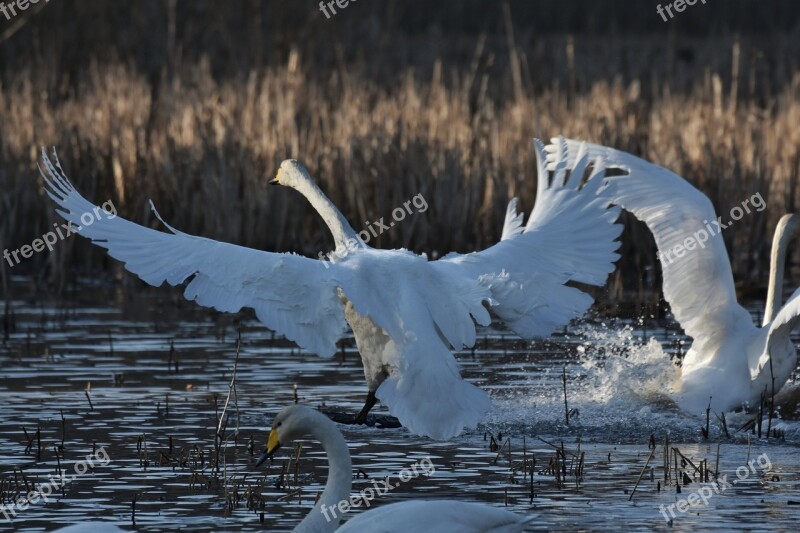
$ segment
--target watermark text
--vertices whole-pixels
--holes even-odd
[[[393,210],[391,215],[393,220],[386,223],[385,217],[381,217],[378,221],[372,222],[365,222],[366,228],[358,232],[356,237],[348,239],[343,246],[340,246],[335,250],[326,254],[319,252],[318,257],[322,261],[326,268],[329,268],[329,262],[344,259],[345,257],[359,248],[366,248],[366,244],[373,238],[376,238],[394,226],[398,222],[403,221],[407,215],[411,215],[415,213],[412,209],[412,205],[415,208],[417,213],[424,213],[429,207],[427,201],[421,193],[414,196]]]
[[[664,22],[667,22],[676,16],[672,13],[673,8],[677,14],[685,11],[686,7],[695,5],[698,0],[675,0],[675,1],[667,4],[664,7],[659,3],[656,8],[657,14],[661,16]],[[706,5],[706,0],[699,0],[702,4]],[[669,19],[667,18],[667,14],[669,15]]]
[[[709,239],[719,235],[722,230],[726,229],[745,215],[751,213],[751,205],[757,213],[762,211],[766,208],[766,204],[759,191],[742,202],[741,206],[734,206],[730,211],[730,216],[731,220],[724,222],[722,216],[718,216],[717,219],[711,221],[703,220],[704,228],[700,228],[691,235],[685,238],[683,242],[672,247],[671,249],[659,252],[658,257],[664,267],[671,264],[677,259],[680,259],[686,256],[688,252],[692,251],[698,248],[704,249]]]
[[[668,524],[677,517],[676,512],[681,513],[687,513],[691,508],[701,506],[708,506],[710,500],[714,495],[719,494],[738,484],[741,481],[748,479],[750,475],[757,473],[756,466],[760,467],[762,474],[772,469],[772,464],[766,453],[763,453],[756,458],[749,461],[746,466],[742,465],[736,469],[736,479],[729,482],[727,478],[727,474],[718,477],[714,485],[706,485],[701,487],[690,494],[685,498],[678,499],[676,502],[667,506],[663,505],[659,505],[659,511],[662,515]]]
[[[64,240],[74,234],[80,232],[83,228],[91,225],[104,214],[106,219],[111,220],[117,217],[117,211],[112,201],[110,200],[99,206],[95,206],[92,212],[83,213],[80,217],[80,221],[84,226],[74,225],[70,222],[60,224],[56,223],[53,224],[54,229],[43,234],[41,238],[35,239],[31,244],[27,244],[18,249],[10,251],[6,248],[3,252],[3,257],[8,263],[11,268],[21,262],[20,255],[24,260],[32,257],[33,253],[42,252],[46,247],[48,251],[52,251],[55,244],[60,240]]]
[[[370,507],[371,503],[376,497],[385,495],[390,491],[409,481],[422,475],[428,477],[435,473],[435,467],[429,455],[401,471],[396,478],[400,481],[393,481],[392,475],[381,479],[372,481],[373,486],[368,487],[353,495],[348,500],[342,500],[335,505],[328,505],[324,504],[319,508],[325,518],[329,522],[357,507],[361,506]]]
[[[26,510],[29,506],[42,500],[46,503],[51,495],[69,484],[92,468],[98,465],[104,466],[112,462],[105,449],[101,447],[85,457],[85,459],[74,463],[74,474],[69,477],[62,471],[60,476],[51,475],[48,482],[42,483],[19,497],[9,505],[0,504],[0,513],[8,523],[16,516],[18,512]]]

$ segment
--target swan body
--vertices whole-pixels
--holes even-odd
[[[338,527],[343,515],[330,509],[336,509],[339,503],[350,501],[352,485],[352,464],[346,442],[334,423],[324,415],[303,405],[293,405],[284,409],[275,417],[266,448],[259,460],[257,466],[273,455],[278,448],[304,436],[310,436],[321,443],[327,455],[329,466],[329,476],[322,494],[313,508],[300,524],[293,530],[298,533],[359,532],[405,533],[409,531],[423,531],[436,533],[521,532],[533,516],[523,517],[501,509],[481,504],[442,500],[428,501],[408,501],[377,507],[362,513],[347,521],[342,527]]]
[[[185,234],[162,221],[170,232],[155,231],[119,217],[103,217],[78,231],[152,286],[186,284],[185,298],[220,311],[235,312],[250,306],[262,323],[311,352],[324,357],[332,356],[349,323],[362,358],[369,393],[362,418],[378,397],[410,432],[444,440],[476,425],[491,406],[487,393],[462,379],[451,350],[473,346],[476,339],[475,323],[488,326],[491,319],[487,306],[516,333],[525,338],[544,336],[584,313],[594,300],[569,281],[601,286],[614,267],[621,226],[614,223],[620,211],[599,193],[605,171],[598,161],[584,184],[580,177],[567,179],[565,162],[548,178],[543,144],[535,141],[539,178],[536,204],[525,227],[520,216],[504,229],[503,240],[488,249],[470,254],[451,254],[435,262],[406,250],[376,250],[361,242],[347,220],[316,185],[300,162],[284,160],[273,182],[292,188],[304,195],[329,228],[337,250],[332,263],[296,255],[265,252]],[[59,205],[58,214],[78,226],[82,214],[96,209],[69,182],[56,158],[54,163],[43,150],[43,175],[48,195]],[[581,168],[588,168],[588,156],[582,151],[574,161]]]
[[[85,522],[63,527],[56,530],[52,533],[127,533],[127,530],[115,526],[106,522]]]
[[[791,213],[782,217],[774,233],[766,313],[761,327],[754,324],[749,312],[737,302],[731,266],[722,236],[719,232],[709,236],[708,228],[718,218],[711,203],[707,197],[675,173],[621,151],[602,146],[561,139],[547,147],[550,167],[575,158],[562,151],[576,152],[581,146],[593,157],[602,157],[608,167],[622,170],[624,175],[605,178],[613,203],[627,210],[648,226],[656,241],[663,273],[663,292],[675,318],[693,342],[682,363],[681,388],[676,395],[677,404],[688,411],[703,412],[709,404],[717,411],[731,410],[747,404],[757,405],[762,395],[768,398],[779,391],[797,365],[797,352],[789,334],[800,322],[800,290],[796,291],[781,308],[785,257],[788,243],[800,228],[800,217]],[[686,247],[684,257],[672,257],[665,254],[692,238],[698,241],[700,229],[709,237],[702,246]]]
[[[524,518],[508,511],[493,507],[474,503],[443,500],[432,500],[428,501],[406,501],[383,506],[372,511],[362,513],[349,520],[336,531],[340,533],[361,533],[366,532],[395,533],[405,533],[409,531],[432,533],[507,533],[522,532],[532,517]]]

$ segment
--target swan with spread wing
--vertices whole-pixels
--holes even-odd
[[[593,298],[568,282],[602,285],[614,266],[621,226],[615,223],[619,209],[610,206],[607,198],[598,194],[604,176],[602,164],[596,163],[589,178],[575,171],[568,180],[563,163],[550,177],[545,167],[544,145],[534,141],[539,176],[537,202],[525,227],[520,217],[507,222],[502,241],[483,251],[469,254],[452,254],[435,261],[409,251],[374,249],[361,242],[343,215],[316,185],[305,168],[295,160],[283,161],[273,182],[296,190],[310,202],[331,232],[337,251],[332,264],[293,254],[266,252],[190,235],[166,225],[168,233],[147,228],[119,217],[104,216],[78,232],[125,264],[126,268],[153,286],[186,284],[184,295],[199,304],[229,313],[250,307],[262,323],[308,350],[326,358],[336,352],[336,343],[350,324],[362,359],[368,390],[368,398],[358,420],[363,420],[378,398],[412,433],[445,439],[476,426],[491,406],[487,393],[462,379],[450,348],[458,350],[474,345],[477,326],[490,324],[489,308],[512,330],[526,339],[544,335],[582,315],[591,304]],[[71,185],[58,162],[43,152],[43,176],[49,196],[59,205],[58,214],[77,225],[81,215],[96,208]],[[582,150],[574,161],[579,170],[589,168],[588,156]]]
[[[797,366],[797,351],[790,337],[791,331],[800,324],[800,288],[782,305],[784,268],[788,243],[800,228],[800,216],[793,214],[783,215],[773,235],[767,301],[762,327],[754,324],[749,312],[737,302],[731,266],[721,233],[705,231],[711,222],[719,220],[709,199],[677,174],[624,152],[607,147],[558,138],[546,147],[550,169],[577,161],[577,150],[586,151],[593,157],[602,158],[608,168],[620,169],[624,175],[607,177],[608,193],[614,202],[645,223],[655,238],[663,273],[663,292],[673,314],[693,343],[682,362],[681,388],[675,398],[684,409],[696,412],[705,410],[711,396],[711,407],[719,411],[738,408],[744,404],[757,405],[762,394],[769,397],[778,392]]]

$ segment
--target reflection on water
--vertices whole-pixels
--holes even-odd
[[[132,517],[141,530],[289,530],[309,511],[326,478],[324,455],[316,443],[304,442],[298,463],[288,449],[262,470],[253,466],[265,443],[268,420],[297,393],[302,403],[355,413],[361,406],[366,388],[352,337],[330,361],[306,354],[260,327],[248,313],[233,317],[198,308],[172,290],[82,289],[62,301],[27,294],[17,285],[12,328],[0,351],[0,498],[5,504],[59,474],[72,475],[88,455],[102,446],[111,463],[97,466],[17,514],[10,525],[0,512],[0,529],[46,530],[83,520],[107,520],[132,530]],[[673,354],[685,339],[672,330],[648,324],[648,329],[622,322],[578,325],[546,342],[529,345],[496,329],[483,330],[476,348],[459,354],[463,375],[491,391],[495,405],[485,425],[450,442],[436,442],[408,434],[404,429],[341,426],[353,454],[356,492],[429,456],[436,472],[403,483],[373,505],[411,498],[444,498],[483,502],[538,516],[534,529],[612,530],[793,529],[800,516],[800,488],[798,484],[800,425],[792,420],[771,421],[786,439],[760,439],[735,430],[749,419],[743,413],[725,418],[732,436],[726,438],[714,414],[710,414],[710,440],[704,441],[705,412],[693,416],[679,411],[667,396],[680,374],[660,347]],[[228,392],[239,325],[243,339],[238,364],[238,438],[234,436],[237,407],[231,400],[225,441],[215,449],[215,434]],[[659,510],[700,491],[714,495],[693,504],[668,527]],[[700,482],[701,462],[738,482],[720,491],[720,484]],[[757,468],[739,482],[736,471],[763,453],[769,458],[770,469]],[[686,458],[669,453],[670,477],[665,484],[664,439]],[[569,424],[565,421],[563,377],[566,368]],[[675,493],[676,464],[681,481],[693,481]],[[647,468],[649,442],[651,433],[657,446]],[[632,501],[629,494],[644,471]],[[563,445],[565,462],[554,451]]]

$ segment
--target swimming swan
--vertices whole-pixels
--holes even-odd
[[[676,397],[678,404],[687,411],[703,412],[710,403],[718,411],[732,410],[746,403],[757,405],[763,393],[768,398],[779,391],[797,366],[797,351],[789,336],[800,320],[800,288],[782,306],[784,267],[788,243],[800,228],[800,216],[789,213],[780,219],[773,237],[767,302],[762,327],[755,326],[749,312],[737,303],[731,266],[713,206],[707,197],[675,173],[621,151],[588,143],[585,148],[591,157],[602,157],[608,168],[620,168],[626,175],[606,178],[609,193],[614,203],[629,211],[648,226],[655,238],[663,273],[663,292],[675,318],[694,342],[682,362],[681,388]],[[563,140],[546,148],[552,167],[574,157],[563,155]],[[568,152],[575,152],[585,144],[567,139]]]
[[[95,521],[91,522],[85,522],[63,527],[53,531],[53,533],[128,533],[128,531],[108,523],[109,522],[102,522]]]
[[[434,533],[475,533],[482,532],[503,533],[522,532],[534,516],[524,517],[489,505],[443,500],[427,500],[407,501],[381,506],[362,513],[347,521],[341,528],[336,529],[342,517],[338,507],[341,502],[351,503],[352,466],[348,447],[341,433],[330,419],[317,411],[302,405],[293,405],[286,408],[275,417],[266,449],[259,459],[257,467],[269,458],[283,445],[287,445],[296,439],[309,436],[320,442],[327,455],[329,466],[328,478],[324,489],[314,507],[293,531],[297,532],[322,533],[335,531],[342,532],[369,532],[402,533],[423,531]]]
[[[187,284],[183,296],[200,304],[230,313],[250,306],[262,323],[311,352],[327,358],[337,351],[336,342],[351,325],[362,358],[369,394],[358,420],[363,420],[378,397],[410,432],[444,440],[476,426],[491,406],[487,393],[462,379],[450,348],[472,347],[476,339],[475,323],[488,326],[491,317],[484,303],[513,331],[525,339],[546,335],[584,313],[594,300],[568,281],[601,286],[614,267],[621,225],[614,223],[620,211],[597,193],[604,175],[602,165],[598,163],[584,185],[582,175],[566,180],[565,163],[548,179],[543,145],[535,140],[539,176],[537,201],[525,228],[517,218],[504,232],[504,240],[485,250],[465,255],[451,254],[435,262],[406,250],[382,250],[369,248],[296,160],[283,161],[273,182],[292,188],[304,195],[330,229],[338,252],[331,263],[292,254],[266,252],[186,234],[165,224],[170,233],[149,229],[117,216],[109,217],[80,195],[65,175],[56,156],[53,163],[43,149],[43,175],[48,195],[59,205],[58,213],[77,226],[83,213],[96,212],[98,220],[78,231],[152,286]],[[588,167],[588,158],[581,152],[575,162],[580,168]]]

